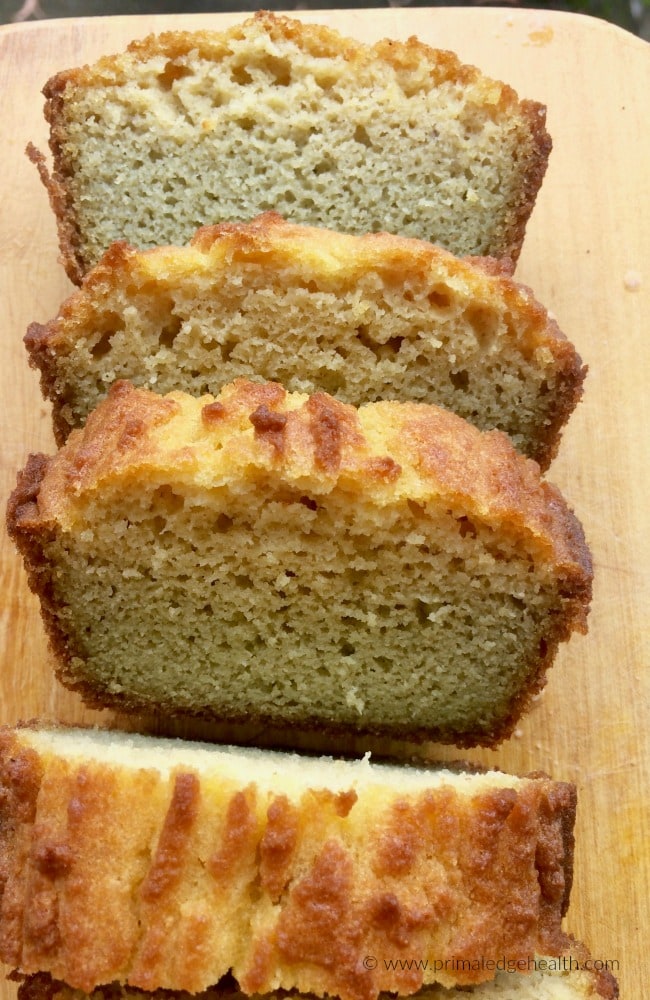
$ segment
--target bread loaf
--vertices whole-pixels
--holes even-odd
[[[58,443],[84,421],[116,378],[125,378],[163,393],[179,388],[195,395],[216,391],[240,375],[278,381],[291,391],[313,392],[321,389],[354,406],[384,398],[434,403],[453,410],[483,429],[504,429],[518,448],[545,467],[556,452],[562,427],[580,396],[585,371],[575,350],[531,293],[488,260],[460,260],[428,243],[380,234],[357,237],[287,223],[271,212],[250,223],[202,229],[187,247],[138,252],[124,244],[114,245],[50,324],[32,324],[26,338],[31,363],[41,370],[43,392],[51,400]]]
[[[518,455],[504,434],[483,433],[452,413],[422,404],[379,402],[356,410],[324,394],[289,394],[279,384],[238,381],[225,387],[217,398],[173,393],[164,397],[120,382],[54,458],[34,457],[20,478],[8,508],[8,527],[24,556],[32,588],[38,592],[63,681],[81,691],[89,703],[119,708],[196,714],[207,718],[454,742],[460,745],[493,744],[506,735],[542,683],[560,642],[585,627],[591,587],[591,563],[580,525],[556,489],[540,480],[538,465]]]
[[[54,170],[50,178],[43,156],[31,147],[58,218],[61,247],[68,274],[77,283],[110,244],[122,238],[138,247],[186,243],[199,225],[248,220],[270,208],[295,221],[358,233],[383,229],[440,243],[455,253],[516,257],[547,165],[551,142],[545,128],[545,107],[533,101],[521,101],[508,85],[489,79],[448,52],[434,50],[414,39],[364,45],[323,27],[263,12],[224,32],[170,32],[133,43],[125,53],[100,59],[96,64],[58,73],[44,88]]]
[[[44,971],[84,992],[111,981],[146,989],[204,990],[230,971],[247,995],[292,988],[348,1000],[375,1000],[380,991],[411,993],[433,979],[448,985],[479,983],[494,976],[489,960],[527,961],[536,954],[560,954],[567,943],[560,927],[571,883],[575,797],[573,786],[541,776],[519,778],[497,772],[476,773],[374,764],[366,759],[339,761],[90,730],[42,729],[4,730],[0,736],[0,878],[3,891],[0,913],[1,959],[25,974]]]

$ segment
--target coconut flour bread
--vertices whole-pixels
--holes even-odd
[[[368,47],[326,28],[262,12],[226,32],[173,32],[132,43],[125,53],[55,75],[44,88],[54,170],[50,178],[42,155],[32,148],[58,218],[61,248],[68,273],[76,283],[114,241],[124,239],[138,247],[185,243],[200,225],[247,220],[270,208],[293,220],[356,233],[383,229],[440,243],[455,253],[517,257],[552,146],[545,128],[545,107],[532,101],[520,101],[512,89],[459,62],[452,53],[433,50],[413,38],[406,42],[386,40]]]
[[[520,968],[524,971],[530,963],[533,972],[518,971],[516,964],[505,970],[503,963],[493,980],[469,987],[447,988],[438,985],[426,986],[413,995],[413,1000],[602,1000],[617,1000],[618,986],[613,976],[608,971],[595,971],[585,947],[572,942],[569,950],[559,957],[542,956],[530,962],[522,962]],[[118,984],[112,984],[85,994],[51,978],[48,974],[36,974],[26,978],[19,987],[17,1000],[190,1000],[190,994],[177,992],[159,991],[148,993]],[[244,1000],[244,996],[230,980],[197,995],[197,1000]],[[296,993],[275,992],[264,996],[263,1000],[314,1000]],[[390,1000],[389,994],[381,994],[381,1000]]]
[[[279,384],[238,381],[225,387],[217,398],[174,393],[164,397],[120,382],[54,458],[33,457],[9,503],[8,527],[24,556],[31,586],[38,593],[63,682],[79,689],[91,704],[198,714],[207,718],[443,740],[460,744],[491,744],[506,735],[542,682],[559,644],[575,630],[585,632],[592,568],[580,525],[556,489],[540,480],[538,465],[520,456],[500,431],[483,433],[450,412],[421,404],[379,402],[355,410],[325,394],[289,394]]]
[[[204,990],[230,971],[247,995],[291,988],[351,1000],[375,1000],[380,991],[411,993],[433,979],[448,985],[479,983],[494,976],[487,966],[459,959],[527,961],[536,954],[560,954],[567,943],[561,928],[571,881],[575,792],[573,786],[540,776],[518,778],[498,772],[466,773],[297,756],[89,730],[19,729],[0,733],[0,798],[1,958],[22,973],[46,972],[84,991],[115,981],[146,989]],[[420,960],[401,970],[398,958]],[[364,956],[381,956],[376,969]]]
[[[386,398],[432,403],[454,410],[483,429],[504,429],[519,449],[546,467],[558,447],[561,429],[580,396],[585,370],[577,353],[530,291],[486,259],[460,260],[431,244],[384,234],[353,236],[288,223],[268,212],[250,223],[201,229],[188,246],[139,252],[123,243],[113,245],[50,324],[32,324],[26,338],[31,363],[41,370],[43,392],[52,402],[57,441],[61,444],[72,428],[82,425],[115,379],[124,378],[162,393],[180,388],[194,395],[217,392],[223,384],[243,376],[279,381],[290,391],[324,390],[353,405]]]

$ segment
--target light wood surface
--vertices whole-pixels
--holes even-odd
[[[567,928],[588,943],[595,958],[616,963],[622,998],[642,998],[650,988],[648,930],[650,926],[650,760],[648,730],[650,723],[650,391],[650,46],[609,24],[579,15],[507,9],[396,9],[300,12],[303,19],[328,24],[364,41],[415,34],[435,47],[450,48],[491,75],[508,81],[524,96],[545,102],[554,146],[550,167],[529,230],[517,274],[553,312],[590,367],[584,400],[573,417],[549,477],[559,485],[583,521],[594,555],[596,582],[589,636],[575,638],[563,648],[544,692],[513,738],[495,751],[466,753],[468,757],[515,771],[539,769],[576,782],[579,796],[575,881]],[[30,139],[45,150],[47,140],[40,90],[51,73],[121,49],[130,39],[168,27],[225,27],[243,18],[240,14],[175,16],[143,16],[40,22],[0,29],[0,160],[4,185],[0,221],[0,349],[3,505],[29,452],[53,449],[47,408],[41,401],[36,374],[28,369],[21,339],[29,322],[50,320],[71,288],[58,262],[54,224],[45,193],[23,150]],[[37,717],[163,729],[187,735],[190,728],[90,712],[54,682],[38,613],[14,549],[4,535],[0,538],[1,722]],[[419,751],[431,756],[454,757],[454,750],[428,746]],[[342,752],[362,747],[341,744]]]

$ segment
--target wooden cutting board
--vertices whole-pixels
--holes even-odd
[[[529,228],[518,274],[553,312],[590,367],[585,397],[572,420],[550,474],[580,515],[593,551],[596,577],[589,636],[575,638],[562,649],[545,691],[513,737],[496,751],[465,753],[467,757],[517,772],[539,769],[577,784],[579,797],[574,892],[566,926],[589,945],[595,958],[614,966],[623,998],[641,998],[650,984],[648,948],[640,934],[650,926],[650,624],[650,391],[650,46],[615,27],[587,17],[553,12],[497,9],[400,9],[299,12],[304,20],[327,23],[363,41],[414,35],[437,47],[450,48],[491,75],[510,82],[521,95],[546,102],[554,146],[549,170]],[[23,150],[30,139],[45,150],[47,140],[40,89],[52,72],[122,49],[130,39],[167,28],[223,28],[243,18],[239,13],[183,16],[139,16],[39,22],[0,28],[0,157],[3,194],[0,216],[0,408],[2,432],[1,468],[3,505],[29,452],[53,450],[48,411],[40,398],[37,375],[29,370],[21,340],[29,322],[50,320],[71,288],[57,260],[55,229],[45,193]],[[90,712],[54,682],[37,608],[13,547],[0,536],[1,723],[34,717],[155,729],[187,736],[190,728]],[[456,756],[453,750],[426,745],[418,751],[433,758]],[[267,734],[235,733],[231,737],[263,740]],[[361,751],[361,744],[341,743],[341,751]],[[197,735],[215,735],[204,726]]]

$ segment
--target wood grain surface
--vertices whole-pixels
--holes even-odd
[[[650,924],[650,625],[650,390],[650,46],[613,26],[581,15],[506,9],[396,9],[299,12],[302,19],[330,24],[363,41],[415,34],[433,46],[454,49],[462,59],[513,85],[521,95],[546,102],[554,146],[549,170],[529,228],[517,275],[550,308],[589,366],[585,397],[573,417],[549,477],[559,485],[582,520],[595,558],[595,590],[588,637],[575,637],[561,652],[544,692],[512,738],[495,751],[464,753],[467,757],[518,772],[540,769],[577,784],[579,799],[574,890],[566,927],[588,944],[595,958],[615,964],[623,1000],[644,997],[650,989],[648,931]],[[3,192],[0,222],[1,477],[3,505],[29,452],[53,450],[48,410],[41,400],[36,374],[28,369],[22,338],[29,322],[50,320],[71,288],[59,264],[53,218],[35,170],[23,153],[28,140],[45,150],[47,141],[40,90],[51,73],[123,48],[130,39],[165,28],[225,27],[243,18],[233,15],[141,16],[41,22],[0,28],[0,157]],[[1,722],[11,723],[31,717],[265,742],[270,734],[216,731],[154,719],[122,719],[109,713],[92,713],[54,681],[37,608],[15,551],[4,534],[0,537]],[[451,749],[425,745],[417,753],[433,758],[457,756]],[[360,751],[366,746],[341,742],[340,751]]]

